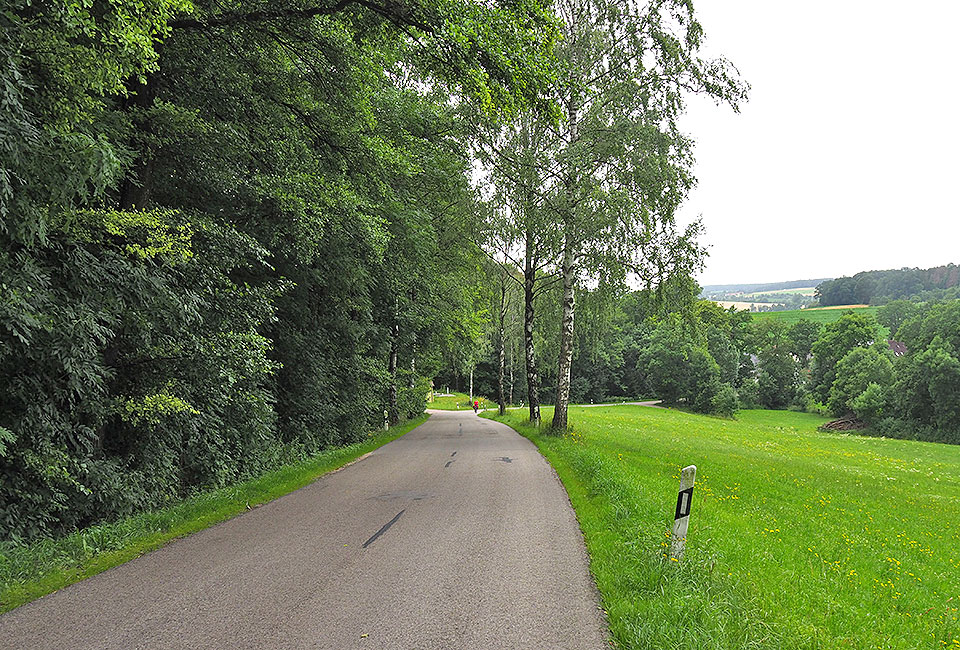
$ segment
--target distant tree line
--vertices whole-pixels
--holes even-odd
[[[803,319],[791,325],[775,318],[752,319],[748,311],[724,310],[714,302],[695,300],[696,291],[677,283],[667,307],[647,291],[616,291],[602,287],[582,292],[580,326],[575,349],[571,401],[581,403],[657,397],[666,404],[698,412],[733,417],[740,408],[791,409],[825,413],[851,420],[852,426],[868,426],[867,432],[893,437],[960,444],[960,299],[921,304],[895,300],[880,308],[877,317],[853,310],[827,325]],[[476,371],[477,392],[496,395],[496,362],[490,357],[481,361]],[[555,375],[544,373],[542,387],[545,401],[554,395]],[[887,329],[906,353],[896,357],[881,326]],[[547,294],[541,299],[544,312],[557,309],[558,297]],[[539,327],[535,339],[547,343],[555,333]],[[507,345],[516,355],[521,345],[516,329]],[[524,388],[521,382],[513,387],[514,402],[524,400]]]
[[[800,288],[814,287],[833,278],[822,278],[820,279],[798,280],[775,283],[753,284],[707,285],[702,288],[701,297],[716,299],[718,295],[737,294],[748,294],[770,292]]]
[[[951,264],[927,269],[909,268],[894,270],[860,272],[851,277],[843,277],[820,283],[815,290],[820,306],[829,306],[855,304],[869,304],[880,305],[896,299],[912,299],[920,301],[952,299],[960,296],[960,266]]]

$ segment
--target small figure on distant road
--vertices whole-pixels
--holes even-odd
[[[479,402],[478,400],[474,400],[473,407],[476,414],[478,411],[479,406]]]

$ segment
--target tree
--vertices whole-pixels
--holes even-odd
[[[873,384],[880,386],[888,386],[892,384],[893,374],[892,354],[882,344],[867,348],[859,347],[853,349],[841,358],[836,365],[835,378],[830,388],[828,407],[835,415],[841,416],[854,411],[854,402]],[[876,400],[876,395],[870,395],[863,400],[868,400],[872,405]]]
[[[813,359],[810,379],[812,392],[820,402],[826,403],[829,398],[831,386],[836,378],[836,365],[846,354],[855,348],[866,348],[878,340],[879,334],[876,323],[871,315],[848,311],[838,320],[825,326],[823,334],[813,347]]]
[[[822,324],[806,319],[801,319],[792,325],[787,334],[789,340],[791,345],[790,350],[796,357],[804,370],[809,367],[813,346],[820,337],[822,330]]]
[[[637,273],[649,286],[668,275],[694,270],[702,253],[693,243],[696,227],[681,234],[675,231],[674,212],[692,184],[690,142],[680,134],[676,121],[683,108],[684,93],[701,92],[736,107],[747,91],[725,60],[706,61],[697,56],[703,34],[690,3],[669,1],[640,6],[623,5],[605,0],[560,0],[557,4],[563,36],[559,50],[565,73],[559,96],[561,118],[554,145],[550,207],[563,234],[559,267],[563,288],[556,404],[552,429],[566,431],[574,337],[575,289],[578,277],[622,276],[629,272]]]
[[[558,246],[557,232],[550,222],[544,209],[544,194],[541,188],[545,184],[543,160],[547,155],[545,144],[547,129],[544,114],[531,110],[523,113],[515,123],[505,127],[499,124],[487,129],[478,153],[490,171],[490,181],[494,189],[494,201],[500,207],[489,211],[482,245],[494,261],[505,269],[517,268],[522,270],[522,276],[507,275],[521,285],[523,293],[523,345],[527,384],[529,420],[538,427],[540,423],[540,378],[535,341],[536,320],[536,302],[557,282],[553,268]]]
[[[877,315],[877,319],[880,324],[888,329],[891,338],[896,338],[897,332],[902,324],[914,316],[918,310],[918,306],[913,302],[906,300],[894,300],[879,308]]]
[[[708,351],[703,335],[697,331],[697,323],[686,323],[676,313],[661,321],[647,339],[637,362],[638,369],[645,375],[648,384],[665,404],[682,404],[699,412],[711,412],[715,407],[714,401],[724,384],[721,380],[721,370]],[[730,400],[719,399],[716,404],[726,406]]]
[[[556,34],[552,19],[538,2],[307,3],[109,2],[94,0],[62,8],[53,3],[15,2],[0,13],[0,130],[8,137],[0,151],[0,366],[5,390],[0,403],[0,539],[31,539],[152,507],[366,435],[388,404],[395,420],[422,410],[423,380],[417,375],[439,367],[441,352],[483,334],[482,302],[476,298],[477,258],[468,234],[476,205],[464,142],[466,120],[514,114],[533,104],[554,75],[549,54]]]

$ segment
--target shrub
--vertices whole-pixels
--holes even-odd
[[[754,409],[759,407],[759,388],[758,381],[752,377],[748,377],[742,381],[737,392],[738,401],[743,408]]]
[[[730,384],[723,383],[711,400],[712,409],[715,414],[727,417],[734,417],[739,410],[740,406],[736,392]]]
[[[864,391],[853,400],[850,405],[857,417],[869,424],[877,421],[885,414],[887,401],[885,390],[878,383],[871,382]]]

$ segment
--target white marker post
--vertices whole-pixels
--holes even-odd
[[[383,414],[384,416],[384,431],[388,431],[389,429],[389,415],[387,410],[384,410]]]
[[[682,469],[680,485],[675,513],[675,519],[670,550],[670,558],[679,561],[684,553],[689,521],[696,470],[696,466],[691,465]]]

